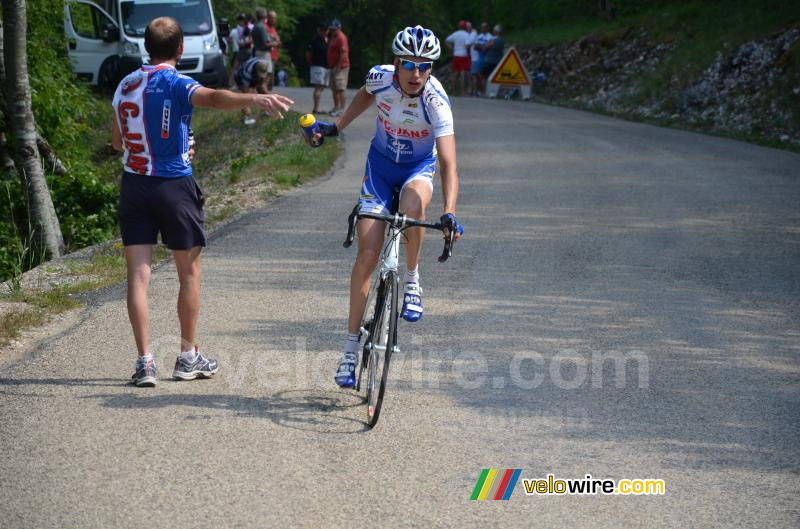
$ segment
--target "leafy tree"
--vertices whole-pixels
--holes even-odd
[[[59,256],[65,251],[65,245],[52,199],[46,182],[37,147],[37,133],[31,103],[31,91],[28,77],[26,40],[27,26],[27,15],[25,0],[3,0],[3,46],[5,83],[4,84],[6,102],[5,109],[9,128],[15,140],[17,167],[24,185],[33,231],[33,243],[39,245],[39,249],[51,258]]]

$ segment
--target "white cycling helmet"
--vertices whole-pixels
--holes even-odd
[[[401,56],[411,56],[424,58],[432,60],[436,60],[440,57],[441,50],[439,41],[432,31],[418,25],[414,27],[408,27],[398,32],[393,41],[392,47],[394,55]]]

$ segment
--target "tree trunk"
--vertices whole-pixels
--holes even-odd
[[[37,148],[47,167],[55,174],[62,176],[67,174],[67,170],[58,157],[56,153],[46,140],[37,131]],[[5,74],[3,38],[3,26],[0,24],[0,111],[5,117],[8,114],[5,107],[5,103],[6,99],[4,95],[5,79]],[[0,132],[0,167],[6,170],[10,169],[14,169],[14,161],[9,157],[6,147],[7,143],[4,132]]]
[[[62,255],[65,245],[51,197],[44,175],[37,147],[37,135],[34,118],[31,107],[31,96],[27,65],[26,34],[27,30],[26,11],[26,4],[24,0],[2,0],[4,24],[3,44],[5,75],[6,116],[10,130],[16,141],[16,163],[25,189],[34,236],[34,244],[50,258]]]

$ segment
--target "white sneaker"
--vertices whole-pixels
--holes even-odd
[[[253,125],[256,123],[256,119],[252,117],[248,116],[249,117],[245,117],[243,121],[244,125],[248,126]]]

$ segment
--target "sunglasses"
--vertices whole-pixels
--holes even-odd
[[[433,61],[423,62],[413,62],[415,61],[401,59],[400,63],[403,69],[409,72],[412,72],[416,69],[418,69],[420,73],[424,73],[432,69]]]

